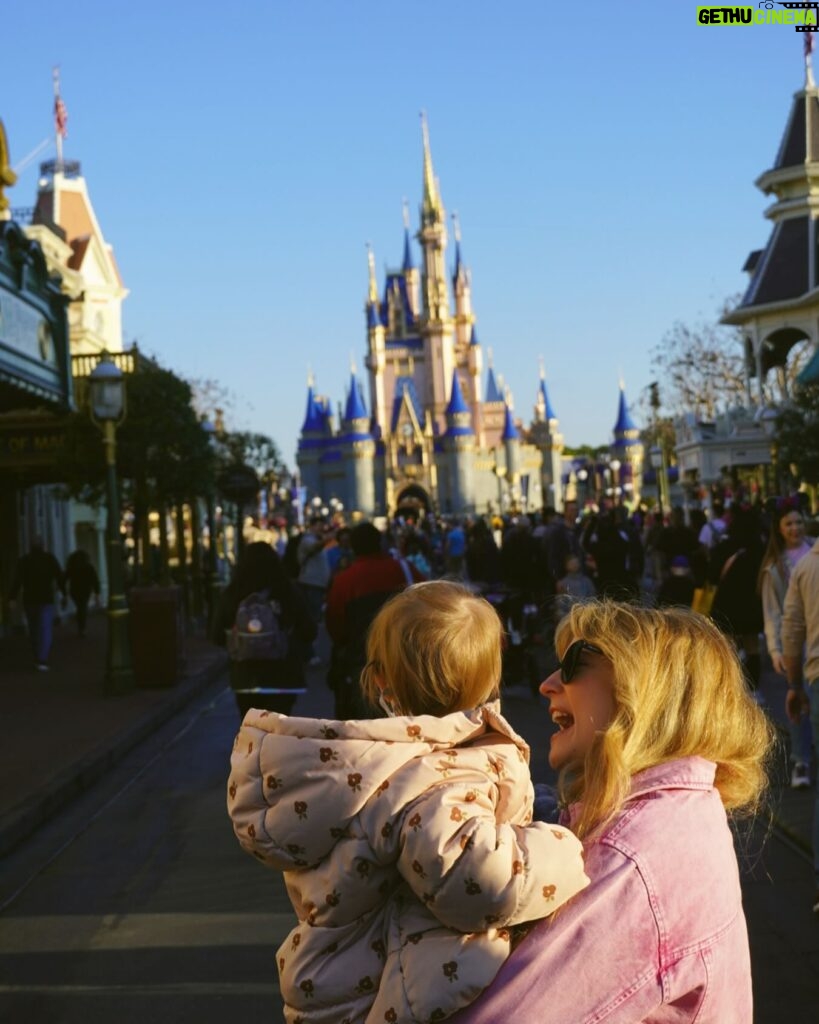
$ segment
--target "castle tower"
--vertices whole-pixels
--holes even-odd
[[[386,356],[385,331],[378,294],[373,250],[368,246],[369,291],[365,309],[367,328],[368,348],[365,364],[369,373],[370,393],[370,401],[374,422],[382,425],[386,420],[385,376]]]
[[[464,398],[457,370],[453,370],[450,399],[446,411],[447,428],[443,441],[448,467],[448,488],[447,499],[451,509],[464,513],[475,512],[475,488],[474,469],[475,437],[471,422],[470,410]]]
[[[402,270],[405,278],[409,304],[413,314],[416,319],[419,315],[419,274],[414,262],[412,255],[410,233],[410,218],[408,205],[405,200],[403,205],[404,239]]]
[[[518,507],[520,502],[520,435],[514,422],[510,396],[507,396],[505,403],[503,434],[501,438],[504,446],[506,458],[506,476],[512,507]]]
[[[622,486],[624,495],[630,494],[634,502],[639,502],[641,491],[644,448],[640,438],[640,432],[630,415],[624,389],[624,385],[621,381],[620,386],[617,420],[613,429],[614,439],[610,447],[611,457],[621,462],[619,470],[615,475],[615,486]]]
[[[457,215],[453,213],[453,218],[455,241],[455,264],[452,276],[452,283],[455,300],[455,343],[456,357],[470,345],[474,320],[471,301],[471,274],[462,259],[460,228]]]
[[[310,495],[321,494],[321,483],[320,460],[325,445],[326,419],[322,408],[316,397],[312,372],[308,376],[308,387],[306,412],[298,444],[297,459],[302,484]]]
[[[542,453],[541,480],[541,487],[544,503],[552,506],[559,511],[563,509],[562,460],[564,442],[556,415],[550,403],[545,381],[545,372],[541,361],[540,372],[540,380],[534,408],[534,420],[528,434],[528,438]]]
[[[470,339],[467,354],[467,368],[469,376],[468,399],[472,414],[472,421],[478,447],[482,448],[484,444],[483,431],[482,404],[480,394],[481,379],[483,366],[482,352],[475,327],[473,322],[471,328]]]
[[[417,236],[422,249],[423,267],[421,280],[422,302],[420,325],[426,369],[424,403],[438,424],[444,424],[450,381],[454,365],[453,350],[453,324],[450,313],[447,277],[445,269],[446,228],[444,207],[440,197],[438,183],[434,176],[426,117],[422,114],[423,156],[423,196],[420,212],[421,226]]]
[[[346,406],[342,421],[342,446],[345,468],[346,492],[348,507],[368,518],[373,516],[375,509],[374,465],[375,443],[370,428],[370,419],[362,398],[354,366],[351,370],[349,389]]]

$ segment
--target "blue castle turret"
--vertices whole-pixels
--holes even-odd
[[[616,485],[622,487],[624,494],[629,498],[639,502],[644,454],[644,447],[640,438],[640,431],[631,416],[625,394],[624,386],[621,381],[620,388],[617,418],[613,431],[613,442],[610,447],[611,458],[620,462],[620,467],[616,474]]]
[[[447,427],[443,440],[443,449],[446,454],[448,473],[448,499],[452,509],[459,509],[464,512],[473,512],[475,508],[474,456],[475,446],[475,437],[470,409],[464,397],[457,369],[454,369],[452,377],[450,397],[446,410],[446,419]]]
[[[341,427],[342,443],[342,459],[344,466],[346,501],[347,507],[371,518],[375,509],[375,494],[373,468],[376,447],[371,428],[371,422],[354,368],[352,368],[345,411]]]

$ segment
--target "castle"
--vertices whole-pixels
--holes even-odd
[[[312,377],[308,382],[307,408],[298,446],[297,462],[308,503],[316,496],[340,501],[346,510],[366,517],[414,511],[462,514],[538,509],[545,505],[563,507],[562,436],[548,396],[542,366],[531,424],[526,428],[514,417],[511,397],[495,374],[489,349],[486,383],[483,388],[484,354],[475,329],[470,272],[462,259],[459,230],[456,223],[454,268],[448,277],[445,260],[447,241],[446,218],[438,181],[434,175],[427,124],[423,121],[423,194],[417,238],[422,253],[420,270],[414,262],[406,208],[401,269],[387,270],[383,290],[379,293],[373,253],[369,250],[369,290],[365,305],[367,396],[353,366],[343,413],[340,406],[336,423],[328,397],[318,394]]]

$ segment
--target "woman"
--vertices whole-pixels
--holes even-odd
[[[560,794],[568,806],[563,819],[583,841],[590,885],[550,920],[535,925],[475,1004],[451,1019],[466,1024],[506,1020],[511,1006],[516,1024],[560,1024],[592,1020],[615,1024],[684,1024],[752,1024],[752,998],[749,949],[729,816],[756,810],[766,790],[766,762],[773,746],[773,729],[748,692],[732,643],[708,620],[686,609],[645,609],[622,604],[593,602],[574,606],[558,628],[555,648],[562,653],[561,667],[541,684],[558,730],[551,738],[549,763],[560,772]]]
[[[810,553],[811,545],[805,538],[805,521],[795,499],[780,499],[774,508],[768,545],[763,557],[757,588],[761,595],[767,648],[775,672],[784,677],[785,669],[782,651],[781,630],[784,603],[792,570],[805,554]],[[810,788],[809,766],[811,751],[811,734],[809,718],[803,716],[799,723],[789,722],[791,747],[790,754],[792,765],[791,788]]]
[[[251,707],[289,714],[298,694],[305,691],[304,662],[309,646],[315,638],[317,629],[304,598],[288,575],[281,560],[270,544],[260,541],[247,545],[241,553],[234,578],[224,592],[215,617],[213,641],[229,648],[230,657],[230,680],[241,718]]]

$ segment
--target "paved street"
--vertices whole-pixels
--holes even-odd
[[[280,879],[238,850],[223,806],[227,762],[238,721],[231,696],[222,679],[128,755],[116,768],[5,860],[0,891],[0,1020],[30,1024],[100,1024],[113,1018],[123,1022],[222,1024],[226,1018],[281,1019],[273,951],[290,926],[291,914]],[[761,854],[758,834],[743,845],[747,868],[745,887],[754,958],[758,1024],[813,1022],[819,997],[819,928],[809,910],[810,868],[805,854],[772,835]],[[544,704],[521,694],[506,703],[510,719],[535,746],[534,772],[541,779],[546,771],[544,753],[549,726]],[[317,671],[299,710],[313,714],[329,713],[329,695]],[[692,900],[708,899],[708,893],[692,893]]]

